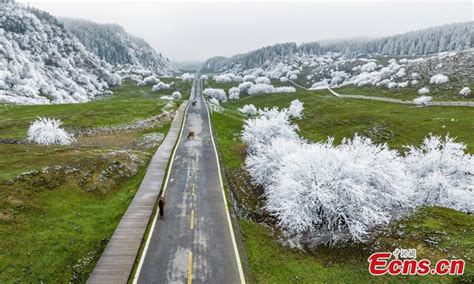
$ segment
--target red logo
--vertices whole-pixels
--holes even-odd
[[[368,258],[369,266],[369,271],[372,275],[376,276],[388,274],[393,275],[425,275],[429,274],[444,275],[461,275],[464,273],[465,261],[461,259],[450,260],[442,259],[436,262],[432,268],[431,262],[426,259],[416,260],[416,249],[397,249],[393,252],[380,252],[374,253]]]

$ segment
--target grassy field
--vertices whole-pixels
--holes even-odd
[[[372,101],[341,99],[334,97],[326,91],[311,92],[301,91],[293,94],[271,94],[247,97],[223,104],[224,112],[212,114],[213,127],[228,184],[239,204],[240,214],[249,217],[240,221],[247,255],[253,275],[257,283],[276,283],[299,282],[307,283],[322,282],[332,283],[403,282],[407,280],[414,283],[429,281],[461,281],[461,278],[449,277],[437,278],[432,276],[404,279],[400,277],[372,278],[368,272],[367,258],[371,252],[399,247],[406,248],[418,248],[419,258],[426,257],[433,260],[453,256],[464,258],[468,263],[464,280],[468,282],[473,280],[474,239],[470,233],[474,227],[474,216],[443,208],[430,208],[422,209],[413,216],[394,225],[388,233],[377,238],[378,248],[373,244],[333,248],[321,247],[311,252],[303,252],[282,246],[279,241],[282,233],[265,225],[250,220],[264,221],[266,217],[261,208],[260,190],[252,187],[245,172],[242,167],[245,156],[245,147],[239,137],[245,117],[240,114],[237,109],[246,104],[254,104],[258,107],[287,107],[293,99],[299,99],[304,102],[304,119],[296,122],[300,129],[300,135],[312,141],[320,141],[333,136],[337,144],[344,137],[351,137],[356,133],[368,136],[378,143],[384,142],[401,152],[407,144],[418,145],[428,133],[443,135],[448,134],[467,144],[470,152],[474,152],[474,111],[470,108],[418,107]],[[430,246],[426,240],[430,235],[440,239],[438,245]]]
[[[171,121],[165,120],[150,128],[122,133],[99,133],[95,135],[77,137],[77,143],[70,146],[48,146],[0,143],[0,260],[0,283],[34,283],[41,282],[52,283],[84,283],[141,182],[147,164],[159,144],[159,139],[151,144],[143,144],[143,136],[149,134],[165,136]],[[92,102],[80,104],[29,106],[0,106],[0,139],[24,140],[29,123],[39,116],[60,118],[64,123],[64,127],[68,130],[126,124],[161,114],[168,101],[160,99],[161,95],[170,94],[173,90],[152,92],[150,86],[138,88],[132,81],[125,81],[122,86],[113,90],[114,94]],[[191,83],[175,82],[175,86],[183,95],[190,92]],[[170,110],[180,105],[178,101],[172,104]]]
[[[414,87],[410,87],[398,89],[391,89],[379,87],[365,86],[361,87],[353,86],[348,86],[335,89],[335,91],[341,94],[356,95],[374,96],[394,98],[404,100],[412,100],[420,96],[417,91],[424,86],[421,84]],[[427,87],[431,90],[428,96],[432,96],[434,101],[471,101],[474,97],[473,93],[467,97],[460,96],[459,93],[460,89],[450,87],[441,85],[439,86],[428,85]],[[474,88],[474,84],[470,84],[470,89],[473,90]]]

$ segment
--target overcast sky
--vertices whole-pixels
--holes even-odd
[[[57,0],[53,1],[32,0],[23,2],[49,12],[54,15],[87,19],[102,23],[116,23],[122,25],[129,33],[143,38],[165,56],[177,60],[203,60],[216,55],[228,56],[248,51],[271,44],[291,41],[304,42],[347,37],[370,36],[384,36],[449,23],[473,20],[473,5],[471,0],[457,1],[375,1],[367,2],[346,0],[346,2],[335,1],[291,2],[164,2],[149,1],[119,2],[110,1],[106,2]]]

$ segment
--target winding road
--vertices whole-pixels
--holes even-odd
[[[171,157],[172,161],[168,177],[165,181],[164,194],[166,202],[164,219],[154,219],[133,282],[140,283],[239,283],[245,282],[223,188],[215,145],[212,135],[209,113],[201,93],[201,83],[199,78],[194,81],[191,99],[196,101],[195,105],[189,104],[185,114],[183,129],[176,148],[175,155]],[[189,140],[187,136],[193,130],[195,138]]]

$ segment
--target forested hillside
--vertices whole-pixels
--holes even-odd
[[[83,102],[88,101],[103,93],[109,87],[121,83],[121,78],[111,72],[111,66],[86,50],[82,44],[71,34],[52,16],[44,12],[15,3],[2,1],[0,5],[0,64],[0,102],[30,104]]]
[[[460,51],[474,46],[473,35],[474,22],[465,22],[467,23],[452,24],[376,39],[364,39],[339,41],[327,43],[323,42],[319,43],[317,42],[305,43],[298,45],[295,43],[284,43],[265,47],[243,54],[236,55],[229,58],[225,57],[214,57],[207,60],[203,65],[204,71],[219,72],[231,69],[235,69],[243,70],[247,69],[267,66],[281,62],[290,60],[296,57],[303,57],[309,55],[322,55],[328,53],[340,53],[342,56],[351,58],[361,56],[392,55],[415,56],[425,55],[447,51]]]
[[[170,75],[178,71],[169,60],[156,52],[147,42],[142,39],[129,34],[120,26],[116,24],[100,24],[85,20],[62,18],[61,20],[67,29],[75,35],[87,49],[95,54],[100,58],[113,65],[121,65],[130,67],[147,69],[160,75]]]

